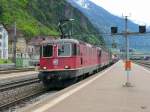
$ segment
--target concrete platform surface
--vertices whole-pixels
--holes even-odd
[[[142,67],[138,65],[133,64],[133,66],[132,70],[130,74],[130,81],[133,87],[124,87],[123,85],[126,81],[126,74],[124,70],[124,66],[122,61],[120,61],[105,71],[96,75],[91,77],[92,78],[87,79],[76,86],[70,87],[65,90],[64,90],[54,98],[51,97],[44,100],[35,104],[34,105],[23,110],[25,112],[150,112],[150,71],[146,70]]]

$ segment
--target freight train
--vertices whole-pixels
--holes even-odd
[[[41,48],[40,65],[39,70],[39,74],[38,76],[45,86],[53,87],[56,86],[64,85],[65,82],[69,80],[74,80],[79,78],[80,77],[85,76],[89,76],[89,75],[99,71],[104,67],[108,66],[109,65],[113,62],[111,54],[107,49],[103,49],[99,47],[96,47],[87,43],[74,39],[56,39],[58,40],[53,40],[45,42],[42,43]]]

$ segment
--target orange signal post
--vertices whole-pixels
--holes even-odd
[[[129,60],[125,61],[125,69],[126,71],[130,71],[131,69],[131,62],[132,61]]]
[[[130,73],[129,73],[131,70],[132,64],[131,60],[126,60],[124,64],[125,70],[127,74],[127,82],[122,86],[127,87],[132,87],[132,86],[129,80]]]

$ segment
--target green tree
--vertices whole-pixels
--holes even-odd
[[[0,5],[0,16],[2,16],[3,10],[3,9]]]

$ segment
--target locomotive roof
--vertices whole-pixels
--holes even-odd
[[[46,44],[51,43],[64,43],[62,42],[66,43],[64,42],[68,43],[66,42],[79,44],[80,42],[78,40],[74,39],[57,39],[55,40],[44,41],[43,43],[48,43]]]
[[[103,46],[98,47],[100,46],[94,46],[85,42],[79,40],[73,39],[58,39],[54,40],[46,40],[41,43],[44,44],[48,44],[61,43],[70,43],[83,44],[90,47],[95,47],[100,50],[102,49],[107,51],[107,49],[102,47]]]

